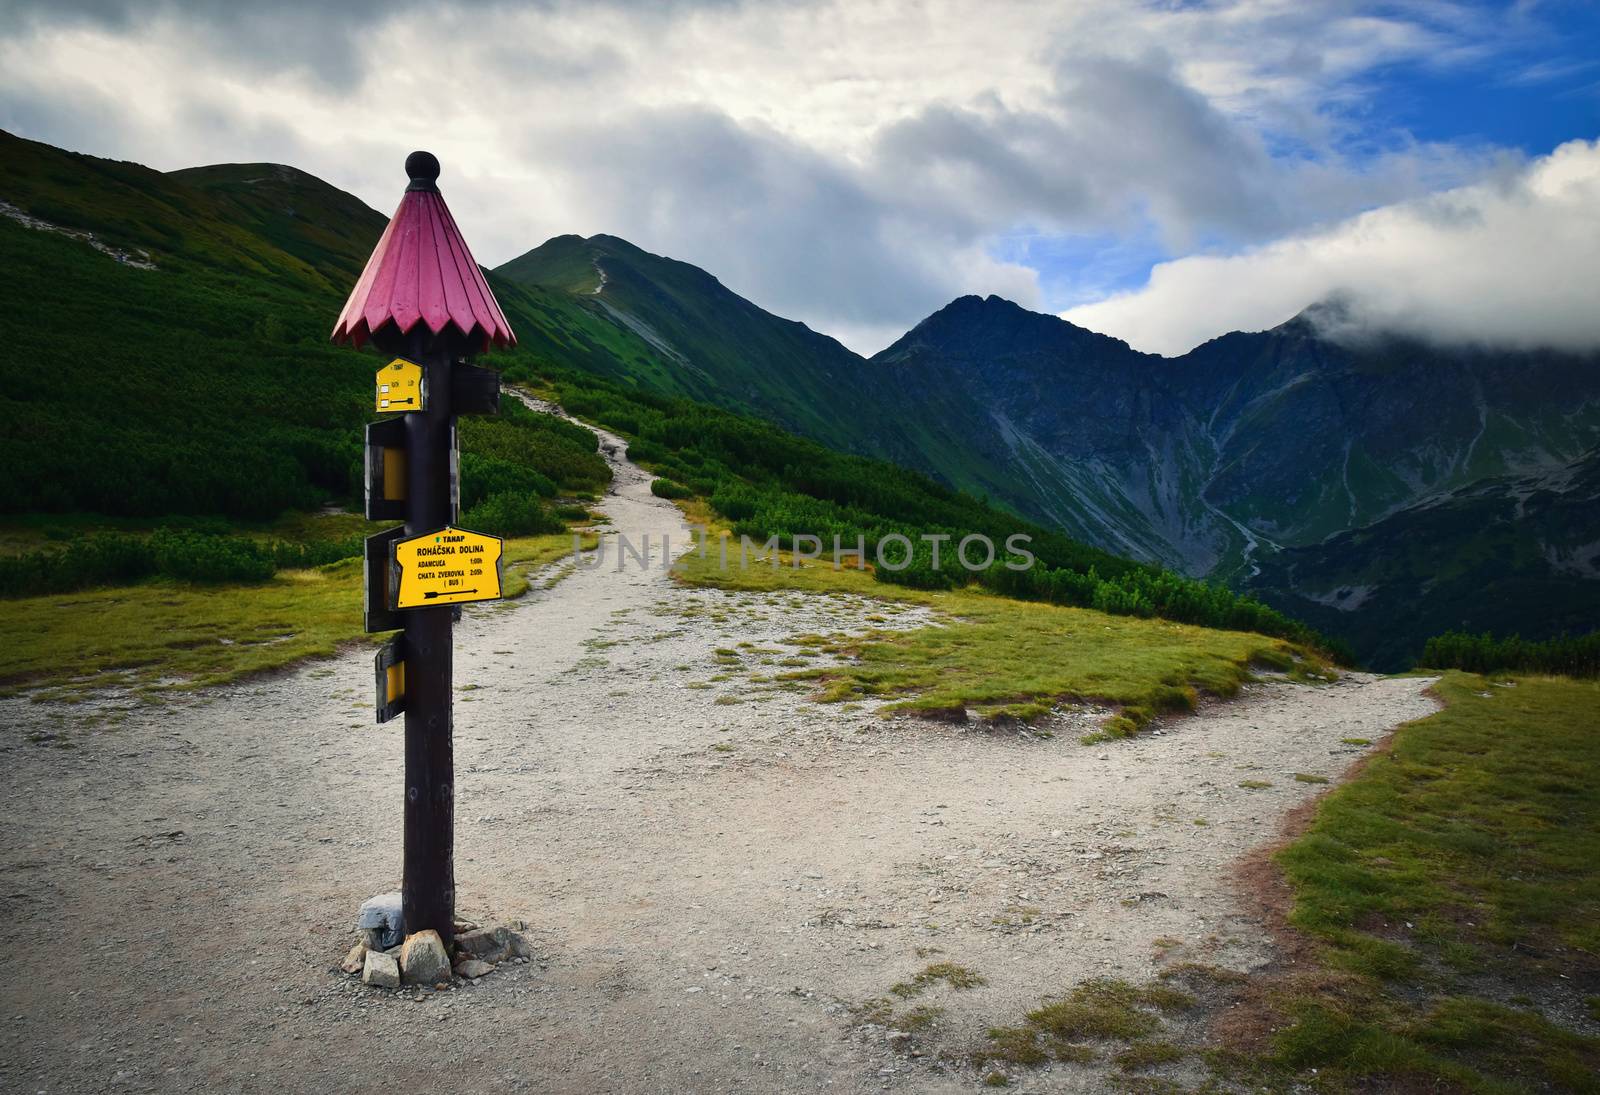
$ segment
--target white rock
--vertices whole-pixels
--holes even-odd
[[[401,985],[401,975],[399,963],[392,957],[379,951],[368,950],[365,955],[362,979],[364,984],[385,988],[396,989]]]

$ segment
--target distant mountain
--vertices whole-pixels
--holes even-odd
[[[223,164],[167,172],[164,179],[189,186],[211,198],[216,217],[232,231],[242,230],[303,262],[309,273],[342,294],[359,277],[376,239],[387,225],[387,216],[367,207],[361,200],[295,168],[273,164]]]
[[[1227,545],[1205,517],[1200,481],[1190,474],[1201,455],[1179,450],[1195,442],[1194,418],[1172,388],[1166,360],[1134,351],[1128,345],[997,297],[957,299],[916,326],[869,362],[876,388],[899,393],[900,414],[917,425],[921,448],[898,457],[931,468],[957,486],[985,492],[1024,512],[1123,555],[1175,563],[1192,574],[1210,573]]]
[[[1395,666],[1441,627],[1493,628],[1538,637],[1580,626],[1597,587],[1594,449],[1600,444],[1600,355],[1441,349],[1393,337],[1355,345],[1326,337],[1319,308],[1268,332],[1226,334],[1179,358],[1161,358],[998,298],[960,297],[870,359],[739,297],[706,272],[604,235],[556,237],[488,275],[522,342],[516,354],[597,373],[639,390],[679,395],[761,415],[839,449],[890,459],[1111,551],[1249,588]],[[196,513],[263,516],[355,490],[370,360],[326,344],[331,321],[385,223],[384,215],[310,175],[277,164],[221,165],[167,173],[77,154],[0,134],[0,259],[23,306],[0,312],[0,406],[1,512]]]
[[[584,309],[604,327],[615,327],[635,345],[606,359],[589,358],[588,366],[609,377],[762,415],[837,447],[862,451],[863,415],[841,420],[836,403],[840,393],[859,389],[864,360],[835,340],[798,323],[771,315],[723,286],[715,277],[692,265],[651,254],[615,236],[556,237],[496,269],[497,276],[522,287],[559,296]]]
[[[1263,600],[1327,632],[1345,636],[1377,666],[1398,669],[1416,655],[1415,637],[1453,629],[1542,636],[1591,632],[1600,620],[1600,450],[1592,450],[1576,461],[1533,474],[1491,477],[1393,512],[1374,522],[1309,546],[1286,549],[1268,556],[1250,586]]]
[[[1158,357],[999,298],[962,297],[927,318],[890,347],[867,360],[804,327],[761,311],[695,267],[653,256],[614,237],[559,237],[496,271],[507,279],[574,299],[647,347],[591,366],[646,388],[689,395],[765,415],[833,445],[911,466],[1110,551],[1257,590],[1284,606],[1297,589],[1321,589],[1332,574],[1341,535],[1372,526],[1392,529],[1476,483],[1530,476],[1578,485],[1557,473],[1600,442],[1600,356],[1437,348],[1413,340],[1376,336],[1359,345],[1325,336],[1336,303],[1323,304],[1268,332],[1227,334],[1175,359]],[[1394,587],[1394,598],[1417,600],[1398,624],[1370,625],[1375,613],[1336,612],[1322,623],[1396,665],[1417,651],[1433,619],[1547,635],[1561,629],[1553,614],[1485,608],[1480,615],[1426,581]],[[1438,543],[1443,557],[1476,551],[1467,528]],[[1571,569],[1551,574],[1555,587],[1592,580]]]

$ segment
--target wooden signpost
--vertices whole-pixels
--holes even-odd
[[[370,520],[404,520],[404,524],[367,539],[364,611],[367,632],[400,631],[381,647],[374,664],[377,721],[405,716],[402,912],[407,934],[433,928],[448,945],[454,934],[452,628],[457,604],[500,597],[502,544],[499,538],[456,528],[455,416],[498,411],[498,375],[467,363],[475,352],[516,344],[514,335],[438,191],[439,161],[427,152],[415,152],[405,161],[410,185],[347,302],[332,335],[334,342],[370,343],[392,359],[376,373],[375,406],[380,413],[400,415],[366,427],[366,513]]]

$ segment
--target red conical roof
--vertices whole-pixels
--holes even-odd
[[[412,181],[346,303],[331,336],[334,342],[350,341],[359,347],[386,323],[393,322],[403,335],[421,321],[436,335],[452,323],[478,350],[516,345],[516,339],[435,184],[439,170],[438,161],[428,153],[413,153],[406,165]]]

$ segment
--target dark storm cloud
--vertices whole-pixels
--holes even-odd
[[[1167,55],[1154,52],[1135,60],[1089,57],[1061,61],[1049,110],[961,109],[938,104],[887,128],[875,146],[880,173],[908,180],[908,199],[927,207],[966,208],[974,226],[1007,219],[1072,229],[1100,229],[1149,216],[1177,243],[1217,234],[1254,241],[1280,231],[1301,211],[1285,207],[1296,199],[1293,173],[1275,165],[1257,137],[1181,81]]]
[[[860,161],[822,154],[803,142],[706,107],[627,112],[597,128],[586,124],[540,140],[528,154],[549,164],[552,149],[596,211],[607,210],[612,232],[718,272],[731,287],[785,314],[822,318],[829,329],[891,328],[914,321],[962,291],[1004,291],[1032,304],[1038,291],[1030,273],[986,259],[982,249],[997,227],[1020,224],[1061,232],[1136,231],[1153,224],[1175,247],[1206,240],[1265,241],[1308,221],[1346,216],[1409,191],[1414,182],[1408,173],[1331,171],[1273,160],[1257,135],[1182,82],[1169,56],[1154,51],[1135,59],[1075,58],[1061,61],[1049,96],[1037,110],[1011,110],[994,101],[963,108],[937,102],[873,134]]]
[[[34,31],[56,27],[92,26],[116,33],[129,33],[154,20],[172,20],[194,35],[204,47],[248,72],[302,74],[335,88],[346,88],[361,80],[366,70],[357,40],[362,31],[418,5],[417,0],[342,0],[333,4],[314,0],[279,0],[269,5],[211,0],[64,0],[60,2],[15,4],[21,25]]]
[[[392,62],[435,63],[449,54],[449,34],[464,19],[488,21],[517,12],[556,12],[573,5],[567,0],[308,0],[274,0],[265,4],[226,0],[14,0],[0,5],[4,18],[25,30],[88,25],[119,33],[130,33],[155,20],[172,20],[190,31],[208,48],[249,72],[302,74],[335,90],[346,90],[358,84],[374,66]],[[386,22],[419,15],[439,20],[442,34],[438,54],[425,58],[384,58],[363,49],[363,40]],[[587,7],[615,8],[642,19],[667,19],[689,9],[737,7],[742,0],[593,0]],[[539,58],[536,51],[521,58],[526,63]]]
[[[982,243],[998,224],[1018,223],[1096,230],[1153,216],[1177,238],[1229,234],[1261,239],[1284,220],[1270,192],[1279,180],[1259,144],[1179,80],[1166,56],[1154,54],[1127,62],[1096,57],[1063,64],[1047,110],[965,109],[937,103],[876,133],[862,163],[825,155],[797,140],[705,107],[633,112],[598,129],[586,124],[538,142],[534,158],[558,153],[595,208],[609,210],[614,232],[716,271],[735,289],[787,314],[825,316],[830,323],[856,327],[901,325],[942,305],[952,294],[1002,282],[1007,290],[1031,303],[1037,292],[1026,272],[983,260]],[[959,271],[948,261],[952,252],[968,252],[969,267]]]
[[[927,250],[948,244],[949,232],[928,223],[905,224],[887,199],[847,167],[771,130],[737,123],[722,113],[701,108],[641,112],[598,131],[582,126],[541,147],[559,149],[570,171],[582,174],[588,202],[609,212],[617,233],[651,249],[692,261],[717,273],[731,287],[784,314],[822,314],[848,325],[868,325],[917,313],[950,295],[951,275],[928,261]]]

